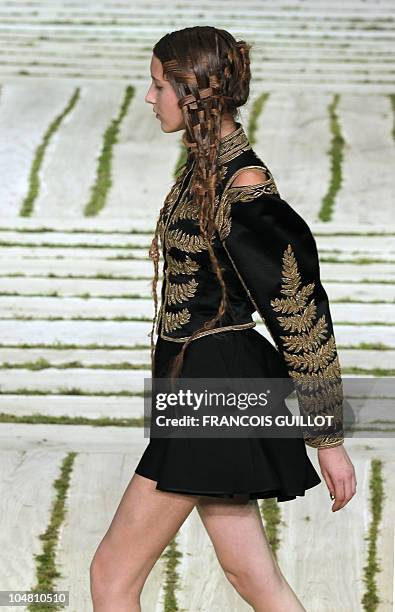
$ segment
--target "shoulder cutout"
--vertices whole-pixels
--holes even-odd
[[[231,182],[230,187],[237,187],[251,185],[262,183],[268,180],[268,176],[263,169],[254,168],[248,169],[248,168],[238,174],[233,182]]]

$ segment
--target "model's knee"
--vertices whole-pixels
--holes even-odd
[[[120,597],[130,597],[131,602],[139,599],[141,593],[142,587],[136,577],[130,574],[123,575],[121,569],[119,562],[117,563],[113,556],[106,551],[99,548],[96,552],[90,564],[90,584],[93,601],[99,602],[116,600]]]
[[[254,568],[226,569],[224,571],[226,576],[229,581],[239,593],[242,596],[247,599],[254,599],[258,593],[266,594],[278,592],[283,587],[284,579],[281,573],[274,567],[264,572],[259,566]]]

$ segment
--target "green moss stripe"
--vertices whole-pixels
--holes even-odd
[[[270,94],[267,92],[263,92],[265,93],[260,94],[254,102],[250,114],[247,132],[248,134],[248,139],[252,147],[256,142],[256,135],[258,124],[258,120],[263,111],[266,102]]]
[[[384,368],[378,367],[368,368],[353,366],[354,367],[342,367],[342,374],[354,374],[359,375],[366,374],[367,376],[384,377],[391,377],[395,376],[395,368]]]
[[[79,361],[74,361],[56,364],[50,362],[46,359],[41,357],[34,361],[30,361],[18,363],[12,363],[4,362],[0,363],[0,369],[28,369],[34,371],[38,371],[49,368],[60,369],[69,369],[78,368],[89,369],[118,370],[150,370],[151,366],[151,363],[140,364],[125,362],[111,363],[83,364]]]
[[[104,133],[102,147],[98,160],[96,175],[96,179],[91,189],[91,196],[84,209],[84,216],[95,216],[102,210],[106,203],[107,197],[112,184],[111,173],[112,159],[114,146],[118,141],[119,128],[123,119],[126,115],[135,90],[130,84],[125,88],[125,93],[118,116],[112,120],[109,126]]]
[[[53,291],[45,293],[23,293],[15,292],[9,291],[11,292],[0,292],[0,297],[16,297],[23,298],[27,297],[50,298],[63,299],[76,298],[88,300],[91,299],[111,299],[115,300],[120,299],[136,299],[149,300],[150,296],[145,296],[133,293],[116,295],[117,294],[98,294],[92,295],[88,293],[74,294],[60,294],[56,291]]]
[[[372,343],[366,342],[362,342],[354,345],[342,345],[338,344],[338,349],[359,350],[369,350],[388,351],[395,350],[395,346],[387,345],[381,342]]]
[[[95,343],[83,344],[65,343],[59,342],[47,343],[28,343],[14,344],[8,343],[0,344],[0,348],[17,349],[35,349],[39,348],[60,350],[77,349],[121,350],[139,350],[150,349],[150,345],[145,344],[115,345],[110,345]]]
[[[55,390],[47,389],[48,390],[40,389],[19,388],[6,391],[0,390],[0,395],[9,395],[42,396],[63,395],[95,397],[144,397],[145,395],[144,391],[136,391],[122,390],[115,392],[107,391],[85,391],[79,388],[73,387],[70,388],[66,387],[61,387]]]
[[[314,231],[314,236],[331,237],[344,236],[351,237],[355,236],[360,237],[358,236],[365,237],[379,237],[394,236],[395,232],[389,231],[373,231],[375,230],[364,232],[359,231],[355,231],[349,230],[351,231],[340,231],[326,232]]]
[[[29,190],[24,200],[23,200],[20,212],[20,216],[31,216],[36,198],[39,194],[40,188],[40,183],[39,174],[43,161],[45,153],[51,138],[58,129],[64,118],[69,114],[76,104],[80,94],[80,88],[77,87],[63,112],[51,123],[44,135],[42,143],[37,147],[30,172],[29,179]]]
[[[51,272],[44,274],[37,273],[32,276],[17,271],[16,273],[0,274],[0,278],[16,278],[20,277],[27,278],[39,278],[72,279],[97,280],[132,280],[136,281],[143,280],[152,280],[152,276],[136,275],[116,275],[108,273],[99,272],[94,275],[90,276],[75,274],[58,274]]]
[[[70,480],[76,455],[75,451],[67,454],[67,455],[62,463],[60,476],[55,481],[53,485],[56,496],[52,507],[49,524],[47,528],[39,537],[43,543],[42,550],[40,554],[35,555],[36,565],[36,575],[37,581],[35,585],[31,590],[33,593],[43,591],[54,591],[57,579],[61,577],[68,578],[60,573],[56,566],[56,552],[59,541],[59,534],[66,515],[66,501],[70,485]],[[27,608],[31,612],[40,612],[44,611],[64,609],[64,607],[52,603],[40,604],[29,604]]]
[[[132,228],[124,230],[120,229],[108,230],[104,229],[74,228],[76,229],[58,228],[58,229],[49,227],[25,228],[4,226],[0,226],[0,232],[31,233],[50,233],[73,234],[77,233],[86,234],[123,235],[130,235],[134,234],[139,235],[152,235],[155,229],[144,229]],[[313,235],[318,236],[329,237],[340,236],[348,236],[377,237],[394,236],[395,232],[391,231],[368,231],[364,232],[348,230],[346,231],[340,231],[326,232],[315,231]],[[394,106],[395,104],[395,93],[394,95]]]
[[[100,316],[96,317],[92,317],[75,316],[71,317],[51,316],[46,316],[42,317],[26,315],[17,315],[9,317],[0,317],[0,321],[12,320],[13,321],[19,320],[20,321],[83,321],[122,322],[152,322],[152,318],[144,316],[138,317],[128,317],[124,316],[108,317],[108,318]]]
[[[144,427],[144,417],[126,418],[105,417],[95,418],[61,415],[57,416],[35,413],[28,415],[15,415],[10,413],[0,412],[0,423],[33,424],[76,425],[87,425],[97,427],[109,426],[124,427]]]
[[[277,553],[280,545],[279,528],[281,521],[281,511],[278,503],[275,498],[268,498],[266,499],[262,499],[259,504],[261,514],[264,521],[265,531],[274,556],[277,560]]]
[[[92,369],[109,370],[137,370],[150,371],[151,367],[150,363],[138,363],[124,362],[84,364],[79,361],[73,361],[61,363],[51,363],[46,359],[41,357],[34,361],[30,361],[15,363],[4,362],[0,363],[0,369],[25,369],[33,371],[40,371],[46,369],[55,369],[59,370],[66,369],[84,369],[88,370]],[[358,375],[365,374],[369,376],[382,377],[395,377],[395,368],[383,368],[377,367],[371,368],[355,367],[342,367],[342,374],[354,374]]]
[[[337,257],[325,256],[320,256],[320,262],[323,263],[348,264],[362,265],[363,264],[379,264],[385,266],[394,264],[395,260],[389,259],[384,260],[384,259],[369,257],[356,257],[348,259],[338,259]]]
[[[106,249],[119,250],[126,249],[147,250],[150,246],[148,243],[145,245],[129,243],[130,244],[122,244],[118,245],[113,243],[103,244],[75,243],[66,243],[58,242],[60,243],[44,242],[39,243],[33,242],[23,242],[0,240],[0,247],[6,247],[31,248],[29,247],[38,248],[51,248],[74,249],[76,248],[93,250],[98,249]]]
[[[82,344],[55,342],[51,343],[23,343],[19,344],[5,343],[0,343],[0,348],[15,349],[38,349],[36,348],[61,350],[76,349],[85,349],[124,350],[140,350],[149,349],[151,346],[144,344],[118,345],[92,343],[88,344]],[[353,345],[337,344],[337,349],[348,350],[367,350],[390,351],[395,350],[395,346],[391,346],[380,342],[372,343],[363,342]]]
[[[152,322],[152,318],[144,316],[138,317],[137,316],[133,317],[120,316],[112,317],[90,317],[76,316],[72,317],[48,316],[43,317],[23,315],[14,315],[16,316],[0,317],[0,321],[76,321],[119,322]],[[335,326],[349,326],[364,327],[377,326],[390,327],[395,326],[395,322],[381,321],[365,321],[361,322],[351,321],[336,321]],[[262,325],[264,321],[257,319],[258,325]]]
[[[89,234],[120,235],[150,235],[154,233],[154,228],[150,229],[144,229],[132,228],[123,230],[119,229],[110,230],[102,229],[76,228],[72,229],[62,228],[57,229],[52,227],[40,227],[32,228],[8,227],[0,226],[0,232],[30,233],[44,233],[77,234]]]
[[[318,217],[322,221],[327,222],[331,220],[336,196],[341,187],[342,179],[342,171],[343,151],[345,142],[341,133],[340,127],[336,110],[340,98],[339,94],[335,94],[331,103],[328,108],[330,116],[330,128],[332,136],[331,144],[329,152],[330,166],[330,181],[329,188],[322,201]]]
[[[394,142],[395,140],[395,93],[391,93],[393,94],[389,94],[389,98],[393,114],[393,122],[392,135]]]
[[[371,521],[369,526],[368,533],[365,539],[368,543],[367,548],[367,562],[363,569],[364,571],[363,579],[365,586],[365,591],[361,600],[364,612],[375,612],[378,608],[380,601],[377,590],[376,577],[378,572],[382,571],[379,564],[377,556],[377,540],[379,532],[379,526],[382,518],[383,504],[385,497],[383,484],[382,465],[382,461],[374,458],[371,462],[371,472],[369,484],[370,494],[370,505]]]
[[[44,291],[36,292],[4,291],[0,293],[0,297],[13,297],[22,299],[27,297],[40,298],[55,298],[58,300],[76,299],[93,300],[97,299],[116,300],[130,299],[139,300],[150,300],[150,295],[144,295],[136,293],[107,294],[99,293],[92,294],[88,292],[80,293],[63,293],[51,290],[53,291],[42,292]],[[332,299],[330,303],[351,304],[360,304],[364,305],[377,304],[393,304],[395,300],[376,299],[378,300],[363,300],[353,299],[349,297],[343,297],[345,298]],[[118,279],[110,279],[114,281]]]
[[[165,551],[162,555],[166,562],[165,569],[164,598],[164,612],[176,612],[180,611],[177,599],[177,590],[180,586],[179,579],[179,575],[177,571],[177,566],[180,562],[182,555],[181,551],[178,549],[177,540],[177,536],[175,536],[168,545]]]

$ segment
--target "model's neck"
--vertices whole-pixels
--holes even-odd
[[[233,120],[227,120],[223,119],[221,125],[221,132],[220,137],[223,138],[228,135],[235,131],[237,129],[237,125],[235,121]]]

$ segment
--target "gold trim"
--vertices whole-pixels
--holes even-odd
[[[324,448],[335,447],[344,444],[344,437],[336,438],[329,436],[318,436],[315,438],[310,440],[305,438],[305,442],[308,446],[319,449],[320,448]]]
[[[222,195],[223,196],[228,189],[231,188],[231,185],[235,178],[245,170],[250,169],[257,169],[262,170],[266,173],[270,173],[268,174],[273,178],[269,170],[266,165],[262,162],[263,165],[251,165],[245,166],[236,170],[228,179],[228,180],[224,188]],[[235,186],[235,188],[240,187],[244,187],[242,186]],[[264,184],[268,181],[264,181],[263,184]]]
[[[217,162],[219,166],[232,160],[243,152],[252,149],[243,126],[240,122],[235,122],[238,127],[231,133],[221,138],[219,148],[218,160]]]
[[[204,336],[225,331],[230,331],[234,330],[235,331],[255,327],[257,323],[253,321],[248,323],[231,325],[204,331],[198,334],[193,340],[197,339]],[[189,339],[191,336],[184,337],[180,338],[176,338],[164,335],[162,332],[160,335],[162,339],[175,342],[183,342]]]
[[[276,184],[270,171],[266,166],[250,165],[239,169],[230,177],[224,189],[215,217],[215,222],[220,239],[223,240],[228,236],[231,230],[232,221],[231,216],[231,206],[236,202],[250,202],[265,194],[271,194],[275,193],[279,195]],[[257,168],[264,171],[268,176],[267,180],[262,182],[251,185],[231,186],[231,184],[239,174],[248,169],[255,169]]]
[[[161,303],[158,313],[157,318],[155,333],[158,335],[159,335],[160,329],[161,318],[163,307],[163,303]]]

